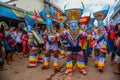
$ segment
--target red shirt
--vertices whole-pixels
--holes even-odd
[[[110,32],[110,39],[115,40],[116,38],[115,34],[116,36],[116,30],[115,32],[114,30]]]
[[[3,37],[3,33],[0,33],[0,39],[4,38]]]

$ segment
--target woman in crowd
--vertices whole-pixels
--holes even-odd
[[[23,29],[22,41],[22,53],[23,57],[27,58],[26,57],[28,56],[27,51],[28,47],[27,49],[28,36],[26,31],[24,30]]]
[[[113,72],[116,74],[119,74],[120,76],[120,31],[118,31],[117,36],[117,40],[116,38],[115,44],[117,48],[114,54],[115,54],[115,62],[117,65],[117,70]],[[119,24],[118,26],[120,26]]]
[[[15,51],[16,44],[15,40],[11,37],[10,33],[12,32],[12,29],[8,29],[10,30],[7,30],[3,33],[5,33],[5,38],[4,42],[6,54],[7,62],[8,65],[12,63],[10,62],[14,60],[12,58]]]
[[[18,29],[17,35],[16,36],[17,48],[17,52],[20,53],[22,52],[22,39],[21,41],[22,35],[22,29]]]
[[[113,42],[111,43],[113,44],[112,47],[112,52],[110,64],[113,64],[113,61],[115,57],[114,51],[115,52],[117,48],[115,45],[115,41],[116,37],[118,31],[120,31],[120,23],[118,23],[117,25],[116,23],[115,30],[113,31],[111,31],[110,38]],[[110,44],[109,42],[108,44]]]

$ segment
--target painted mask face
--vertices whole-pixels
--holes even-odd
[[[47,19],[48,18],[52,17],[51,16],[51,15],[48,11],[46,14]]]
[[[71,22],[70,26],[70,30],[72,30],[74,32],[78,30],[78,26],[77,22]]]
[[[98,26],[101,28],[104,28],[104,25],[103,20],[99,20],[98,22]]]

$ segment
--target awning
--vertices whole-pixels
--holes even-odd
[[[13,9],[0,5],[0,16],[2,16],[10,18],[17,20],[20,20],[15,14],[12,10]]]

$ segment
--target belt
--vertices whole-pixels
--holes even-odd
[[[67,47],[67,49],[68,51],[77,52],[81,51],[83,49],[79,46],[77,47]]]

